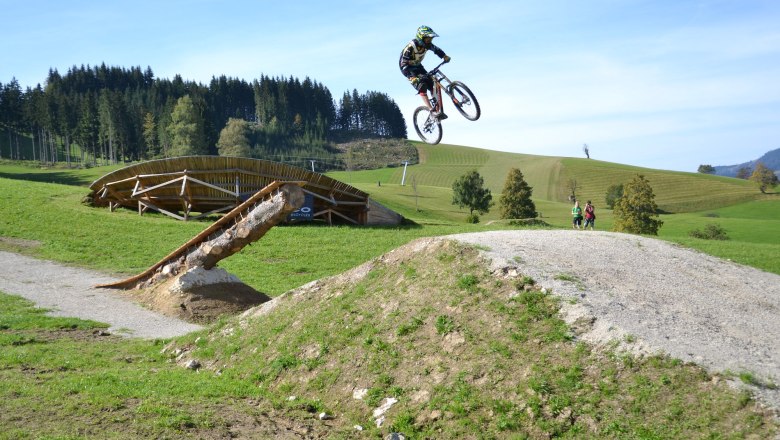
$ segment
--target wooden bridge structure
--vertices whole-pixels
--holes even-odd
[[[108,206],[112,210],[120,206],[138,210],[139,214],[154,210],[171,217],[185,221],[230,211],[272,182],[302,182],[302,187],[307,199],[303,207],[292,215],[291,220],[320,220],[329,224],[342,223],[361,225],[372,225],[399,224],[403,219],[400,215],[371,200],[368,194],[347,184],[315,172],[281,163],[250,158],[211,156],[187,156],[143,162],[119,169],[96,180],[90,185],[94,205]]]

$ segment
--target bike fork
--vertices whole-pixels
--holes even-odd
[[[432,105],[431,106],[432,112],[439,113],[442,111],[442,101],[441,97],[442,95],[441,90],[441,86],[436,82],[434,89],[431,94],[432,94],[432,98],[430,100]]]

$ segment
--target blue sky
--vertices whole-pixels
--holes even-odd
[[[487,1],[292,1],[138,0],[133,2],[72,0],[67,2],[0,0],[0,82],[7,83],[14,77],[25,87],[43,83],[51,67],[63,74],[73,65],[149,66],[158,78],[182,77],[204,83],[221,74],[250,81],[262,75],[309,77],[325,85],[337,100],[347,91],[379,91],[392,96],[406,116],[410,137],[416,136],[409,117],[420,101],[397,68],[398,55],[420,24],[430,25],[441,36],[434,41],[454,59],[444,70],[450,78],[463,81],[476,93],[483,111],[481,119],[471,123],[453,112],[444,125],[444,143],[531,154],[584,157],[582,147],[586,142],[594,159],[669,170],[695,171],[699,164],[728,165],[754,160],[769,150],[780,148],[780,2],[773,0],[695,1],[691,0]],[[438,58],[430,53],[425,65],[433,67]]]

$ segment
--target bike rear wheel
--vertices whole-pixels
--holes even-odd
[[[443,132],[439,119],[435,116],[434,116],[429,108],[425,106],[420,106],[414,111],[413,118],[414,127],[419,137],[425,142],[432,145],[438,144],[442,138]]]
[[[467,119],[473,121],[477,120],[481,115],[481,110],[478,102],[474,95],[466,85],[459,81],[453,81],[449,88],[450,95],[457,110]]]

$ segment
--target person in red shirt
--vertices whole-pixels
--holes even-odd
[[[583,229],[587,229],[589,225],[592,231],[594,230],[595,222],[595,209],[590,200],[587,200],[584,212],[585,222]]]

